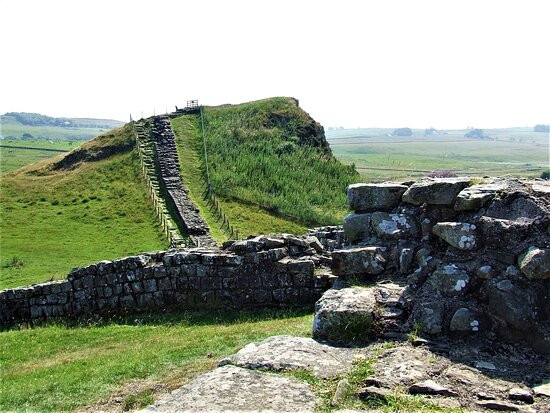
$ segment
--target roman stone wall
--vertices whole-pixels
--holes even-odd
[[[431,336],[445,334],[465,336],[499,337],[513,342],[525,340],[536,349],[550,354],[550,215],[550,186],[541,182],[495,179],[476,182],[466,178],[422,179],[418,182],[351,185],[348,189],[348,202],[353,212],[344,219],[344,232],[351,245],[332,252],[332,273],[340,278],[338,286],[346,286],[345,280],[363,281],[365,288],[359,291],[331,291],[317,304],[316,337],[338,340],[339,328],[330,328],[331,322],[349,312],[368,316],[378,334],[392,336],[413,332]]]
[[[187,192],[183,185],[180,173],[180,166],[175,139],[168,116],[157,116],[153,118],[153,126],[151,132],[152,139],[154,140],[155,156],[155,162],[157,162],[161,185],[165,191],[167,199],[195,246],[202,247],[215,247],[216,243],[210,234],[209,228],[207,224],[200,215],[199,211],[187,194]]]
[[[66,280],[52,282],[0,291],[0,325],[6,327],[24,323],[36,324],[50,318],[61,317],[88,319],[98,315],[124,314],[150,310],[210,308],[231,308],[238,309],[276,307],[296,307],[312,305],[332,283],[333,277],[321,268],[330,261],[321,245],[315,237],[299,238],[285,235],[278,237],[257,237],[252,239],[226,243],[224,250],[192,249],[181,249],[145,254],[108,261],[104,261],[71,271]]]

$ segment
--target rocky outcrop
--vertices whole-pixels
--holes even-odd
[[[309,370],[317,377],[324,378],[334,377],[350,371],[355,358],[358,353],[353,349],[342,347],[334,347],[314,340],[310,338],[287,336],[273,336],[259,343],[250,343],[234,355],[220,361],[219,366],[229,364],[244,368],[275,371],[292,371]]]
[[[306,413],[315,411],[316,402],[314,394],[309,385],[289,377],[283,377],[232,366],[224,366],[204,374],[158,401],[153,405],[141,410],[142,413],[164,412],[169,413],[179,412],[192,413],[215,412],[271,412],[290,413],[298,411]]]
[[[550,193],[534,189],[531,183],[514,180],[496,180],[470,186],[467,178],[422,179],[402,191],[404,184],[352,184],[348,190],[350,207],[356,210],[344,219],[344,233],[353,244],[332,252],[332,271],[342,279],[363,282],[368,289],[383,280],[391,279],[407,285],[400,316],[391,321],[403,333],[413,330],[432,336],[446,334],[475,337],[499,337],[512,343],[530,336],[526,343],[538,351],[550,353],[550,310],[546,304],[550,298]],[[365,330],[365,336],[385,330],[380,328]],[[328,291],[326,296],[333,302],[335,293]],[[396,202],[395,195],[402,192],[401,200]],[[379,200],[373,201],[374,194],[382,194]],[[335,324],[336,331],[343,327]],[[329,337],[332,333],[328,332],[322,336]]]

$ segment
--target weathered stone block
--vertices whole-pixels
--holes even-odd
[[[463,295],[467,290],[469,286],[470,278],[467,272],[459,268],[453,264],[440,267],[434,271],[429,280],[434,289],[438,291],[445,296],[449,297]]]
[[[478,332],[480,329],[480,323],[479,318],[475,312],[467,308],[462,307],[456,310],[451,319],[450,324],[450,331],[459,332]]]
[[[154,277],[157,278],[161,278],[166,277],[167,273],[166,268],[163,266],[156,266],[154,269]]]
[[[497,183],[487,184],[473,185],[462,190],[457,196],[454,209],[458,211],[466,211],[479,209],[489,201],[494,198],[497,193],[505,189],[506,185]]]
[[[425,302],[423,303],[418,303],[413,316],[413,326],[418,327],[421,332],[433,335],[441,333],[443,328],[444,305],[440,302]]]
[[[371,213],[351,213],[344,218],[344,222],[343,226],[346,237],[349,241],[353,243],[358,242],[368,237],[371,229],[370,227]]]
[[[337,342],[352,343],[357,341],[361,341],[369,337],[371,328],[373,324],[376,305],[376,299],[372,289],[355,287],[336,290],[328,290],[316,304],[313,328],[313,337],[319,339],[324,339]]]
[[[153,295],[150,293],[144,293],[146,294],[141,294],[137,295],[136,300],[137,298],[137,306],[141,308],[150,308],[155,306],[155,303],[153,299]]]
[[[170,278],[160,278],[158,281],[158,290],[163,291],[171,290],[172,288],[172,284]]]
[[[204,290],[208,290],[221,289],[222,285],[222,279],[219,277],[202,277],[201,280],[201,288]]]
[[[128,309],[135,308],[136,304],[136,303],[133,296],[129,295],[122,295],[124,296],[120,297],[120,306],[124,309]]]
[[[402,197],[402,201],[416,205],[421,205],[425,203],[437,205],[452,205],[460,192],[469,185],[469,178],[426,178],[416,182],[406,190]]]
[[[144,292],[143,282],[133,282],[129,285],[131,285],[132,292],[136,294]]]
[[[313,287],[313,275],[314,274],[301,272],[299,273],[292,274],[293,281],[293,285],[296,287]]]
[[[383,212],[373,212],[371,218],[371,226],[374,231],[379,237],[389,239],[407,238],[416,237],[419,233],[419,227],[414,217],[404,214],[390,214]]]
[[[334,275],[341,276],[347,276],[371,274],[379,274],[384,270],[385,260],[381,253],[381,249],[377,247],[363,247],[361,248],[357,248],[333,251],[332,254],[332,271]]]
[[[356,211],[366,211],[385,210],[390,209],[398,205],[403,194],[408,188],[407,186],[393,183],[369,184],[359,183],[361,184],[353,184],[349,186],[347,191],[348,201],[350,208]]]
[[[433,226],[432,231],[437,236],[445,241],[450,245],[461,250],[470,250],[476,248],[477,244],[477,230],[476,225],[467,223],[453,222],[440,222]]]
[[[97,273],[100,275],[104,275],[113,270],[113,266],[111,261],[103,260],[97,264]]]
[[[530,280],[535,280],[550,279],[550,249],[542,249],[535,246],[532,246],[520,256],[518,260],[518,265],[522,273]]]
[[[144,290],[149,293],[157,291],[157,281],[153,278],[149,279],[147,279],[143,281]]]

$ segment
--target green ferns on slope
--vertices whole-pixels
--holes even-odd
[[[346,203],[346,186],[361,179],[353,167],[343,165],[333,157],[319,125],[290,98],[273,98],[232,106],[208,107],[204,108],[208,162],[212,186],[216,195],[229,199],[233,199],[256,205],[274,214],[287,217],[306,226],[340,223],[347,210]]]

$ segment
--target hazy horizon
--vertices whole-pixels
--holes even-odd
[[[0,112],[34,112],[56,117],[88,117],[128,121],[131,112],[133,118],[172,111],[175,105],[184,106],[187,99],[197,99],[207,105],[244,102],[275,96],[293,96],[300,100],[300,105],[325,127],[398,127],[451,129],[524,127],[550,122],[547,98],[550,94],[550,57],[547,51],[547,18],[550,14],[550,2],[542,0],[437,1],[433,0],[348,1],[337,3],[322,1],[234,2],[118,1],[77,1],[0,0],[0,48],[4,62],[0,67],[2,93]]]

